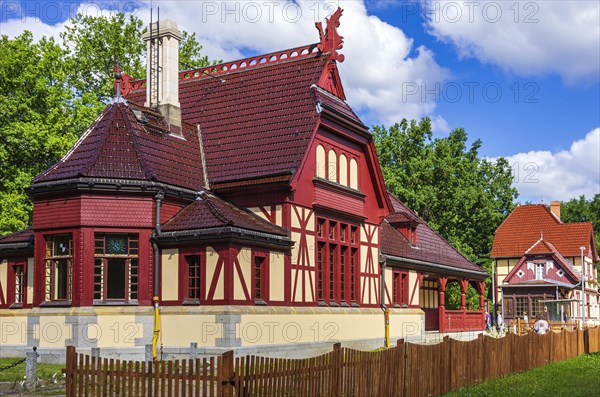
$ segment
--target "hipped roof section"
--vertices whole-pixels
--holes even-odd
[[[197,200],[187,206],[162,226],[162,232],[174,232],[190,230],[197,230],[210,229],[233,226],[243,229],[250,230],[280,236],[288,237],[288,232],[284,229],[272,224],[261,218],[253,214],[238,208],[227,202],[209,193],[202,192]]]
[[[108,105],[98,118],[59,162],[34,179],[34,183],[71,179],[81,177],[155,181],[196,191],[201,190],[204,184],[197,129],[190,124],[184,123],[180,132],[170,132],[169,127],[161,115],[150,109],[133,104],[116,102]]]

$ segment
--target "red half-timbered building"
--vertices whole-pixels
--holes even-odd
[[[71,344],[133,352],[148,344],[153,335],[152,298],[157,295],[161,309],[160,333],[164,347],[182,347],[193,341],[206,348],[235,348],[285,345],[293,342],[318,343],[336,340],[382,340],[384,333],[384,309],[390,310],[391,336],[423,338],[425,330],[453,331],[483,329],[483,310],[466,311],[465,292],[469,282],[482,292],[485,271],[468,261],[415,214],[386,191],[370,132],[348,105],[337,69],[342,39],[335,30],[342,12],[336,11],[318,43],[181,73],[177,69],[177,48],[181,36],[173,21],[161,21],[155,36],[146,36],[150,59],[159,59],[159,66],[148,64],[148,80],[131,81],[126,75],[117,75],[115,99],[59,162],[36,178],[28,191],[34,203],[33,227],[0,239],[0,319],[7,346],[39,346],[47,350]],[[443,308],[445,286],[450,281],[459,281],[463,295],[461,310],[447,311]]]

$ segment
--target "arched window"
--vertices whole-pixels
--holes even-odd
[[[334,182],[337,182],[337,157],[335,151],[331,148],[328,153],[327,166],[327,179]]]
[[[343,154],[341,154],[339,160],[339,182],[341,185],[348,186],[348,166],[347,157]]]
[[[316,149],[316,176],[321,178],[325,178],[326,172],[325,174],[326,168],[326,161],[325,150],[323,146],[322,145],[318,145]]]
[[[358,190],[358,171],[357,162],[354,158],[350,160],[350,187]]]

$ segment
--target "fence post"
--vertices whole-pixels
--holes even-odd
[[[339,387],[341,384],[342,367],[343,363],[342,357],[341,342],[333,343],[333,352],[334,354],[332,362],[333,365],[331,369],[332,370],[331,379],[332,385],[331,383],[330,391],[332,396],[337,396],[339,393]]]
[[[584,334],[584,354],[588,354],[590,353],[589,338],[589,328],[585,328],[583,332]]]
[[[66,355],[66,397],[75,397],[75,392],[74,388],[75,382],[76,358],[76,351],[74,346],[67,346]]]
[[[232,382],[234,378],[234,355],[233,351],[228,351],[222,354],[222,360],[221,379],[222,385],[222,397],[233,397],[234,393],[234,387]]]
[[[36,388],[37,382],[37,373],[36,369],[37,365],[37,358],[38,356],[36,347],[33,347],[33,352],[26,352],[26,362],[25,360],[26,365],[25,374],[26,378],[25,385],[27,390],[32,390]]]
[[[398,374],[393,374],[394,379],[397,379],[396,388],[400,393],[400,396],[404,396],[405,380],[405,342],[403,338],[397,340],[397,343],[396,347],[397,351],[395,359],[397,360],[396,367],[398,370]]]
[[[197,359],[197,343],[195,342],[191,342],[190,345],[190,359],[195,360]]]

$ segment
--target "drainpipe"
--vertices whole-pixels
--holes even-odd
[[[384,305],[385,299],[385,277],[386,261],[385,259],[381,262],[380,285],[380,302],[381,308],[384,314],[385,332],[385,339],[384,341],[386,349],[390,347],[390,336],[389,313],[389,309]]]
[[[157,238],[161,236],[160,219],[160,213],[162,201],[164,197],[164,193],[160,190],[154,197],[156,203],[155,226],[154,235],[152,239],[152,245],[154,256],[154,270],[153,275],[154,277],[153,296],[152,300],[154,309],[154,329],[152,341],[152,347],[153,361],[158,362],[157,353],[157,348],[156,348],[160,332],[159,294],[159,257],[160,251],[157,242]]]
[[[585,313],[586,298],[585,293],[585,272],[584,253],[585,247],[580,245],[581,255],[582,277],[581,283],[582,285],[581,289],[582,291],[582,305],[581,309],[582,321],[582,326],[581,324],[582,330],[583,330],[585,326],[585,320],[586,322]]]

